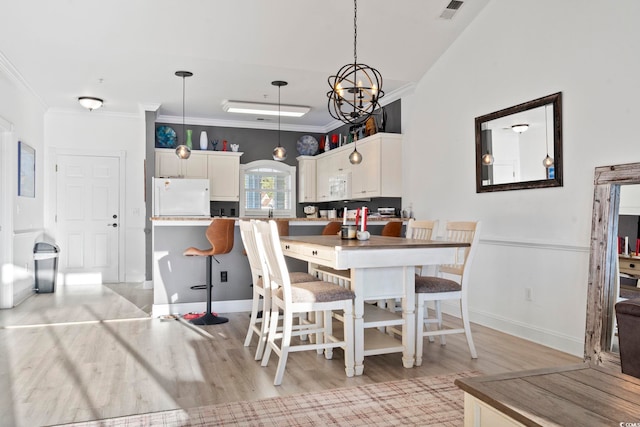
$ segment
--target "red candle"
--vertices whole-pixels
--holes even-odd
[[[362,214],[363,218],[362,223],[362,231],[366,231],[367,223],[367,213],[368,209],[367,207],[363,207],[362,210],[363,213]]]
[[[636,256],[640,256],[640,239],[637,239],[636,248]]]
[[[357,228],[359,221],[360,211],[359,207],[357,210],[356,208],[355,224],[356,228]],[[640,239],[639,240],[640,242]]]

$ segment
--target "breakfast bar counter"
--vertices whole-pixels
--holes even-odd
[[[152,312],[153,317],[162,315],[204,311],[206,296],[205,290],[190,290],[191,286],[205,283],[205,273],[204,260],[182,255],[187,247],[209,248],[210,245],[205,236],[205,231],[213,217],[191,217],[167,216],[165,217],[152,217],[152,273],[154,298]],[[252,299],[251,274],[238,227],[236,227],[232,252],[218,257],[220,264],[214,263],[213,290],[213,311],[226,313],[245,311],[250,312]],[[320,235],[324,226],[330,221],[342,221],[341,219],[311,218],[271,218],[277,221],[288,221],[290,226],[289,231],[291,235]],[[292,271],[307,271],[306,262],[290,259],[288,265]],[[403,221],[399,218],[379,220],[369,219],[370,229],[380,228],[389,221]],[[227,281],[222,283],[219,271],[227,271]],[[270,218],[252,218],[266,220]]]

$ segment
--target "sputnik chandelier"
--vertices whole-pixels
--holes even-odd
[[[354,62],[341,67],[337,74],[328,78],[328,83],[332,90],[327,93],[328,99],[328,110],[333,118],[348,124],[362,124],[370,117],[379,106],[379,99],[385,95],[382,89],[382,77],[379,71],[365,64],[358,63],[357,58],[357,0],[354,0]]]

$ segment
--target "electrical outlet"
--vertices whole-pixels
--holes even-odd
[[[532,301],[532,288],[525,288],[525,300],[528,301]]]
[[[227,271],[221,271],[221,282],[227,282]]]

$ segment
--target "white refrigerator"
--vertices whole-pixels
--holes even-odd
[[[193,217],[210,217],[210,200],[209,179],[167,178],[154,178],[152,182],[153,192],[153,216],[157,217],[170,216]]]

